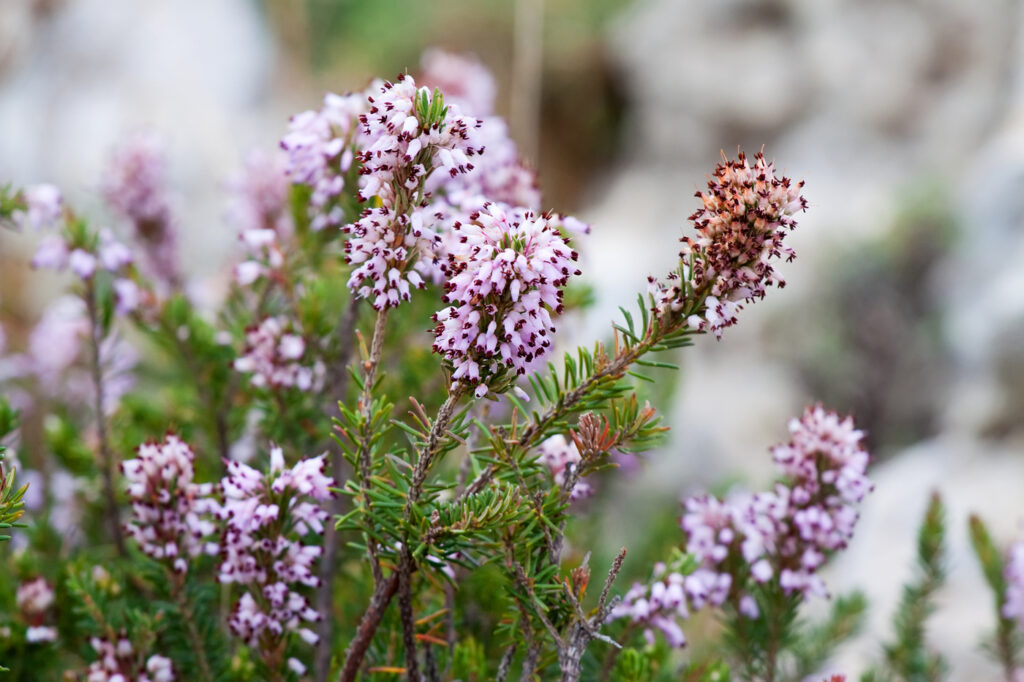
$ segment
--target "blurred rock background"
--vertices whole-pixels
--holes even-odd
[[[750,309],[719,343],[707,339],[685,353],[676,396],[661,401],[676,436],[639,473],[617,485],[618,508],[665,516],[679,495],[705,485],[764,485],[772,474],[766,447],[785,437],[785,421],[813,399],[855,414],[876,453],[876,492],[868,501],[856,543],[830,570],[833,591],[864,586],[872,602],[870,627],[836,665],[852,674],[877,652],[902,580],[909,575],[914,531],[931,489],[942,490],[950,506],[952,579],[935,622],[934,643],[953,661],[952,679],[987,679],[995,675],[976,645],[990,618],[989,599],[966,543],[966,514],[979,511],[1007,543],[1024,514],[1024,10],[1020,0],[533,0],[505,3],[326,0],[6,0],[0,4],[0,178],[17,183],[54,182],[77,204],[102,216],[95,192],[105,159],[121,134],[142,128],[167,137],[191,274],[213,286],[235,237],[223,223],[223,181],[251,146],[274,146],[290,113],[316,106],[324,91],[361,87],[371,75],[413,71],[426,46],[474,52],[497,74],[500,104],[530,161],[539,168],[547,205],[575,212],[595,225],[584,258],[599,304],[573,331],[581,340],[604,334],[616,305],[630,305],[649,273],[665,273],[675,263],[675,241],[696,205],[692,196],[723,151],[764,149],[789,174],[806,179],[811,208],[792,239],[800,258],[782,271],[790,286]],[[13,338],[32,323],[49,290],[24,265],[32,238],[6,235],[0,241],[0,313]],[[614,510],[601,519],[610,548],[629,539],[638,519]]]

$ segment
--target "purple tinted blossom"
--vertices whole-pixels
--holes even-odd
[[[50,184],[38,184],[25,187],[21,193],[26,206],[24,211],[14,217],[17,222],[35,229],[47,229],[54,226],[61,218],[63,210],[63,202],[61,193],[58,188]]]
[[[113,153],[102,187],[102,192],[107,202],[120,217],[132,225],[135,238],[145,253],[149,269],[154,277],[164,284],[177,285],[179,278],[179,268],[177,252],[177,228],[166,187],[166,162],[164,146],[160,138],[153,133],[140,133],[126,139]]]
[[[281,449],[274,446],[271,452],[269,473],[264,474],[240,462],[225,462],[229,474],[221,482],[224,500],[220,513],[226,524],[222,544],[222,562],[219,568],[219,580],[223,583],[239,583],[247,586],[247,590],[238,601],[228,622],[234,633],[251,645],[279,641],[290,632],[294,632],[307,641],[316,642],[316,634],[301,624],[318,621],[321,616],[298,590],[303,586],[316,587],[320,581],[312,567],[322,551],[320,545],[304,545],[300,539],[309,533],[322,533],[329,514],[318,505],[332,496],[333,479],[324,475],[324,456],[306,459],[287,469]]]
[[[654,630],[661,631],[671,648],[685,647],[686,639],[678,621],[687,619],[690,615],[687,606],[685,585],[688,578],[677,572],[667,572],[665,564],[657,563],[650,584],[635,583],[620,602],[613,608],[609,615],[608,621],[626,618],[632,623],[644,628],[644,636],[650,644],[654,644]]]
[[[804,184],[775,174],[774,165],[759,152],[751,165],[742,152],[737,160],[729,161],[724,156],[708,183],[708,191],[696,193],[704,205],[690,217],[698,233],[696,238],[684,237],[680,258],[691,288],[704,297],[702,309],[688,314],[688,325],[695,330],[712,331],[719,336],[725,328],[735,323],[737,314],[744,303],[763,298],[769,285],[784,286],[784,281],[775,272],[771,261],[777,258],[795,258],[794,250],[782,244],[787,232],[797,226],[793,216],[807,207],[807,201],[800,193]],[[659,312],[680,312],[687,298],[677,272],[665,283],[650,279],[650,291]]]
[[[454,54],[437,48],[431,48],[424,51],[421,57],[421,79],[424,85],[430,88],[439,88],[444,94],[446,103],[456,104],[467,113],[480,117],[490,116],[493,111],[496,93],[496,85],[492,73],[475,56]]]
[[[681,525],[687,536],[686,551],[696,558],[704,570],[723,573],[741,565],[742,574],[734,574],[738,609],[745,613],[754,612],[744,588],[747,576],[756,583],[765,583],[777,576],[783,592],[825,596],[828,592],[816,571],[831,553],[845,548],[852,537],[858,516],[855,506],[873,486],[864,474],[869,458],[862,446],[863,433],[855,429],[851,419],[843,418],[818,406],[806,408],[802,418],[790,422],[791,442],[772,448],[773,459],[786,478],[773,492],[739,496],[723,502],[706,495],[687,499]]]
[[[460,384],[474,385],[478,398],[487,392],[489,380],[506,367],[522,375],[529,364],[549,350],[555,328],[550,313],[561,313],[563,289],[570,276],[581,274],[574,264],[578,257],[561,234],[549,225],[547,217],[527,213],[521,218],[495,204],[486,204],[483,210],[471,216],[473,223],[454,225],[456,236],[444,268],[450,279],[446,284],[445,301],[453,305],[434,314],[435,328],[434,351],[444,356],[453,366],[453,386]]]
[[[166,657],[154,654],[144,659],[144,653],[136,651],[126,633],[122,632],[115,643],[105,638],[94,637],[89,641],[98,658],[87,668],[85,680],[89,682],[171,682],[176,679],[171,660]]]
[[[258,325],[246,330],[246,348],[242,356],[235,360],[234,367],[238,371],[252,374],[251,381],[254,386],[274,389],[295,387],[303,391],[318,391],[322,385],[325,374],[323,363],[318,360],[312,361],[307,357],[305,340],[285,318],[267,317]]]
[[[228,210],[228,219],[239,231],[239,238],[246,250],[248,260],[237,266],[235,272],[236,282],[246,287],[257,279],[282,266],[284,261],[282,241],[292,233],[292,224],[288,206],[289,179],[285,171],[285,158],[280,154],[268,155],[254,149],[247,155],[244,170],[230,178],[227,185],[232,197]]]
[[[55,234],[48,234],[40,241],[32,261],[33,268],[63,270],[68,266],[69,252],[67,243],[63,237]]]
[[[208,540],[216,531],[216,527],[208,517],[218,511],[218,505],[212,496],[213,484],[198,484],[194,482],[194,453],[187,444],[174,435],[168,435],[162,443],[144,443],[137,448],[137,458],[124,461],[120,467],[128,483],[127,493],[132,503],[133,516],[126,529],[147,556],[169,563],[177,573],[186,573],[188,566],[188,557],[195,557],[202,553],[217,554],[217,544]]]
[[[74,249],[70,254],[68,260],[68,265],[72,272],[82,279],[88,279],[92,277],[95,272],[97,265],[97,258],[91,253],[82,249]]]
[[[354,157],[352,148],[358,134],[358,117],[367,110],[366,94],[358,93],[343,95],[328,93],[320,110],[303,112],[291,117],[289,130],[280,143],[287,156],[285,171],[291,182],[309,185],[312,190],[310,205],[311,229],[317,230],[342,224],[343,209],[331,202],[344,190],[344,176],[350,170]]]
[[[1014,620],[1024,628],[1024,541],[1019,541],[1010,546],[1004,569],[1004,577],[1006,581],[1006,599],[1002,607],[1002,613],[1005,618]]]
[[[543,462],[548,466],[551,471],[555,484],[561,488],[565,485],[566,477],[581,460],[579,451],[575,443],[566,439],[564,435],[556,435],[545,439],[538,448]],[[594,492],[593,487],[587,482],[580,479],[575,484],[570,494],[570,499],[577,500],[592,496]]]
[[[116,239],[111,230],[104,228],[99,232],[99,245],[97,255],[102,268],[115,274],[133,262],[133,255],[130,249],[124,244]]]

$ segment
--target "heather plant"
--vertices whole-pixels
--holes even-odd
[[[39,489],[14,553],[4,554],[0,655],[17,679],[150,680],[535,680],[804,679],[820,673],[836,646],[856,631],[866,606],[860,594],[831,597],[820,571],[853,537],[860,505],[872,489],[862,435],[851,419],[814,405],[789,424],[789,440],[769,451],[779,477],[766,491],[694,495],[663,512],[675,528],[648,540],[658,561],[629,563],[629,546],[600,561],[597,535],[582,522],[595,505],[614,503],[603,491],[627,459],[666,442],[649,383],[665,382],[681,349],[739,323],[743,309],[784,284],[781,269],[795,254],[785,241],[807,203],[803,183],[783,176],[763,153],[722,159],[701,192],[674,271],[649,283],[604,340],[568,351],[558,327],[589,302],[583,263],[590,225],[544,207],[535,172],[521,160],[501,118],[493,114],[494,82],[482,64],[431,51],[420,75],[373,82],[362,92],[326,95],[319,107],[292,116],[277,151],[252,152],[228,183],[227,220],[240,246],[220,290],[189,279],[179,251],[181,220],[169,181],[167,150],[153,132],[133,135],[116,148],[98,185],[108,213],[85,217],[52,186],[6,187],[0,193],[0,215],[10,229],[41,233],[32,266],[59,272],[67,288],[0,367],[0,386],[23,416],[20,430],[6,401],[0,411],[0,436],[14,435]],[[941,579],[931,549],[901,611],[907,641],[924,626],[917,610]],[[0,529],[19,519],[26,489],[0,468]],[[1001,578],[1004,627],[1020,614],[1020,560]],[[805,618],[806,602],[832,598],[831,612],[820,622]],[[892,667],[918,651],[886,649]],[[929,513],[927,545],[941,513]]]

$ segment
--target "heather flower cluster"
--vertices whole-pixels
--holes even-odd
[[[325,463],[324,456],[302,460],[291,468],[286,468],[281,448],[274,447],[271,451],[269,474],[264,474],[240,462],[227,462],[228,474],[222,481],[224,500],[220,515],[225,522],[219,578],[221,583],[236,583],[247,586],[228,620],[232,633],[267,653],[290,632],[295,632],[308,643],[316,643],[317,635],[302,624],[318,621],[321,617],[299,590],[303,587],[316,587],[320,582],[312,569],[323,548],[317,544],[305,544],[300,540],[310,533],[321,534],[329,514],[317,504],[331,498],[334,481],[323,473]]]
[[[806,409],[801,419],[790,421],[791,441],[773,448],[772,457],[785,478],[772,492],[736,496],[724,501],[705,494],[687,498],[681,524],[686,536],[685,549],[699,564],[682,582],[691,609],[730,604],[739,615],[756,620],[762,611],[751,589],[752,583],[762,585],[774,582],[784,594],[828,596],[826,587],[817,572],[829,555],[848,546],[858,517],[856,506],[873,487],[865,473],[869,457],[861,445],[863,433],[855,429],[852,420],[815,406]],[[641,616],[646,606],[635,606],[648,588],[641,586],[633,589],[616,613],[633,618],[634,622],[645,622]],[[660,628],[672,642],[680,642],[673,629]]]
[[[683,237],[681,254],[682,272],[671,275],[668,284],[650,280],[650,290],[659,311],[687,314],[687,325],[696,330],[711,331],[720,336],[723,329],[734,324],[743,303],[763,298],[767,287],[773,285],[784,286],[784,280],[774,271],[772,260],[778,258],[794,259],[796,253],[782,243],[788,231],[796,227],[795,214],[806,209],[807,201],[800,193],[805,182],[795,182],[784,176],[776,176],[774,165],[758,152],[752,165],[741,152],[735,161],[725,160],[717,166],[709,182],[707,192],[696,192],[703,205],[690,218],[698,234],[696,238]],[[704,297],[701,309],[682,311],[688,289]]]
[[[566,439],[564,435],[556,435],[548,438],[538,448],[542,462],[548,466],[552,474],[555,484],[559,487],[564,487],[568,476],[581,460],[581,456],[578,448],[574,442]],[[594,490],[590,483],[579,478],[570,492],[570,499],[577,500],[593,496]]]
[[[451,305],[435,314],[434,349],[452,364],[453,389],[460,384],[473,386],[476,397],[485,396],[490,382],[506,369],[523,375],[530,363],[550,350],[555,327],[550,314],[561,312],[563,292],[570,276],[581,274],[574,264],[579,255],[569,247],[567,239],[549,224],[547,217],[509,211],[496,204],[489,204],[471,216],[472,223],[454,225],[457,238],[448,255],[445,301]]]
[[[144,652],[137,652],[126,633],[121,633],[115,643],[105,638],[93,637],[90,642],[97,655],[97,660],[90,664],[85,675],[86,682],[170,682],[176,679],[172,663],[169,658],[155,654],[145,658]]]
[[[234,272],[236,281],[243,286],[249,285],[257,279],[281,268],[284,262],[284,240],[290,236],[293,228],[288,203],[289,181],[285,169],[285,157],[280,153],[269,155],[255,149],[247,155],[243,169],[228,180],[227,186],[233,195],[228,207],[227,219],[239,230],[239,238],[246,250],[246,260],[236,266]]]
[[[642,628],[645,639],[649,644],[654,645],[655,630],[661,631],[670,647],[685,647],[686,639],[679,622],[689,617],[684,587],[688,577],[677,571],[668,571],[666,564],[660,562],[655,565],[650,584],[635,583],[622,599],[612,610],[609,615],[609,620],[624,618]]]
[[[198,484],[194,482],[194,453],[188,445],[172,433],[161,443],[146,443],[139,446],[136,458],[124,461],[120,467],[128,483],[127,493],[132,503],[133,516],[126,529],[147,556],[169,563],[177,573],[185,573],[188,568],[188,558],[204,553],[214,555],[218,550],[217,544],[208,539],[218,530],[210,517],[218,511],[219,506],[212,496],[213,484]]]
[[[55,596],[53,589],[43,577],[40,576],[20,584],[16,592],[16,604],[27,626],[26,639],[27,643],[40,643],[56,641],[57,637],[56,627],[46,625],[47,615],[54,602]]]
[[[149,273],[159,282],[173,286],[179,284],[180,276],[177,249],[177,227],[166,185],[166,158],[163,144],[159,137],[151,133],[139,133],[125,140],[113,153],[102,187],[102,193],[108,204],[123,220],[131,225],[135,239],[145,254]]]
[[[305,111],[292,117],[289,124],[289,130],[280,143],[287,156],[286,172],[291,181],[308,185],[312,190],[309,203],[310,226],[314,231],[341,225],[344,217],[342,208],[333,202],[345,189],[345,177],[351,168],[354,159],[353,144],[359,134],[358,117],[367,110],[366,94],[356,93],[341,95],[327,93],[321,109]]]
[[[137,309],[142,299],[143,293],[131,276],[129,269],[134,259],[131,250],[116,238],[110,229],[104,228],[99,231],[96,243],[73,244],[62,234],[48,234],[40,241],[32,262],[33,267],[61,271],[69,269],[82,280],[91,279],[100,268],[114,276],[113,283],[117,314],[127,314]]]
[[[322,385],[326,370],[321,360],[310,360],[307,356],[307,342],[287,319],[279,317],[269,317],[246,331],[246,346],[242,355],[234,361],[234,367],[237,371],[250,374],[252,386],[275,389],[294,387],[303,391],[318,391]]]
[[[357,221],[342,228],[350,236],[345,246],[347,262],[357,266],[349,281],[349,288],[361,298],[371,298],[374,309],[393,308],[410,297],[410,288],[423,287],[422,277],[414,266],[419,257],[432,258],[435,246],[439,239],[431,224],[423,222],[432,214],[423,210],[423,183],[434,173],[451,178],[474,169],[470,159],[484,151],[475,141],[474,134],[480,123],[478,119],[460,114],[456,106],[443,104],[442,95],[417,88],[413,78],[402,75],[394,83],[384,82],[377,93],[367,96],[368,110],[359,117],[363,134],[359,156],[363,178],[358,194],[361,202],[378,196],[382,206],[367,209]]]

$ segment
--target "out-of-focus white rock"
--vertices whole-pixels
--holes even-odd
[[[18,22],[18,40],[0,62],[0,175],[19,184],[46,181],[56,183],[74,203],[98,216],[95,188],[113,145],[128,131],[151,128],[168,141],[171,181],[181,199],[176,207],[183,220],[182,255],[192,273],[210,274],[235,238],[222,221],[225,176],[239,165],[244,150],[253,144],[272,145],[285,120],[281,112],[267,111],[274,55],[271,38],[256,5],[246,0],[79,0],[56,3],[16,0],[3,4],[4,34],[9,18]]]
[[[998,667],[979,648],[981,637],[991,632],[996,622],[992,597],[971,550],[967,527],[970,513],[980,514],[997,540],[1007,545],[1018,536],[1022,516],[1021,483],[1024,479],[1024,443],[1022,439],[995,444],[960,435],[949,435],[914,447],[874,469],[871,474],[877,489],[863,502],[863,513],[851,546],[827,569],[826,580],[834,595],[857,588],[866,591],[870,609],[864,633],[842,650],[833,667],[854,679],[869,664],[880,659],[882,642],[892,641],[892,618],[904,581],[913,578],[916,534],[931,492],[939,491],[947,507],[949,581],[937,598],[938,610],[929,620],[928,642],[951,662],[950,680],[1000,680]]]

